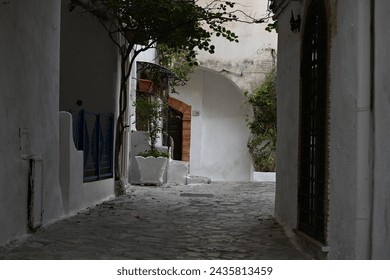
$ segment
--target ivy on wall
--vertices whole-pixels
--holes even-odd
[[[247,145],[256,171],[260,171],[264,172],[275,171],[276,163],[276,137],[277,132],[276,91],[276,72],[275,69],[266,75],[265,81],[250,94],[246,93],[247,103],[253,107],[253,117],[247,120],[247,124],[251,132],[251,134]]]

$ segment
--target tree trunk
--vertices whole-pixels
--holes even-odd
[[[127,61],[128,57],[127,53],[130,53],[127,51],[123,56],[122,54],[121,65],[121,80],[119,102],[119,111],[116,130],[115,149],[115,193],[117,196],[125,194],[126,182],[124,182],[121,170],[121,155],[123,144],[123,139],[125,128],[124,117],[127,110],[127,82],[128,78],[126,66]]]

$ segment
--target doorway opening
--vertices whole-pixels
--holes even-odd
[[[317,240],[323,243],[325,242],[326,216],[326,181],[327,159],[327,110],[328,106],[327,87],[327,22],[324,1],[312,1],[309,8],[305,25],[302,49],[301,80],[302,78],[300,117],[300,147],[298,198],[298,226],[300,230]]]
[[[180,160],[185,161],[190,161],[191,132],[191,117],[192,107],[180,100],[170,97],[169,96],[168,103],[170,108],[170,112],[172,112],[172,121],[169,117],[169,126],[177,126],[173,129],[177,131],[176,132],[175,150],[181,150],[181,158]],[[177,153],[176,157],[180,159],[180,157]],[[181,131],[181,138],[180,135],[180,129]],[[179,123],[181,118],[181,124]],[[176,148],[180,146],[182,148]],[[171,130],[171,128],[168,129]]]
[[[180,112],[176,110],[169,106],[168,135],[172,138],[173,142],[173,159],[176,160],[182,160],[182,153],[183,127],[183,123],[182,121],[183,117],[183,113]]]

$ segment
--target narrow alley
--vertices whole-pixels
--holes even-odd
[[[69,218],[61,220],[30,235],[24,241],[14,242],[0,250],[0,259],[89,259],[93,260],[102,259],[252,259],[305,259],[309,257],[297,250],[285,234],[281,226],[273,218],[275,183],[254,182],[252,183],[213,183],[209,185],[165,186],[161,187],[147,186],[131,186],[125,195],[103,203]]]

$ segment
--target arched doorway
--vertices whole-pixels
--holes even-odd
[[[327,110],[328,106],[327,87],[327,23],[325,5],[323,0],[312,0],[309,7],[305,24],[302,48],[301,81],[300,122],[299,175],[298,198],[298,226],[301,231],[321,242],[325,243],[326,215],[326,187],[327,153]]]
[[[176,160],[182,160],[182,150],[183,144],[182,146],[183,134],[183,123],[182,121],[183,117],[183,113],[180,112],[171,107],[169,109],[168,131],[169,136],[173,139],[174,146],[173,147],[173,159]]]
[[[176,126],[175,128],[169,128],[169,130],[176,130],[176,137],[174,153],[180,153],[181,149],[181,158],[178,154],[174,155],[174,160],[176,156],[179,159],[185,161],[189,161],[190,159],[191,132],[191,115],[192,107],[189,105],[175,98],[169,97],[168,99],[168,103],[170,107],[170,113],[173,113],[169,120],[169,127]],[[181,142],[180,140],[180,130],[181,132]]]

